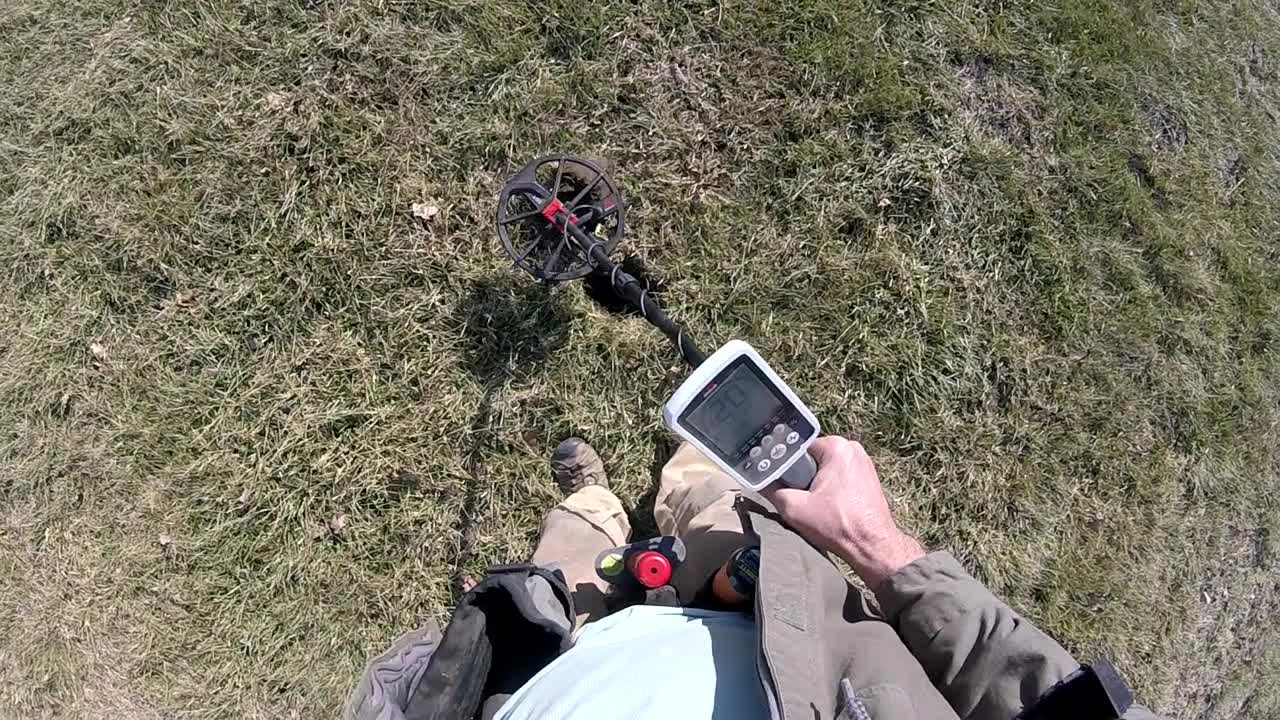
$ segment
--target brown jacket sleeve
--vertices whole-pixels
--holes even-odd
[[[876,594],[888,619],[933,682],[961,718],[972,720],[1010,720],[1081,665],[1056,642],[1028,622],[971,577],[949,553],[937,552],[916,561],[889,578]],[[1125,716],[1127,720],[1157,720],[1146,708],[1135,706]]]

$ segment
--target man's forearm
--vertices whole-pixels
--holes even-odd
[[[856,536],[851,533],[839,543],[836,552],[867,584],[875,592],[892,575],[913,562],[925,556],[925,550],[917,540],[895,527],[878,537]]]
[[[898,528],[872,461],[860,444],[834,435],[817,439],[808,450],[819,468],[808,490],[774,485],[765,494],[789,525],[811,543],[845,560],[875,592],[886,617],[931,679],[961,717],[971,720],[1009,720],[1081,666],[1055,641],[1043,633],[993,595],[946,553],[926,554],[921,544]],[[1143,709],[1137,708],[1125,718],[1149,718]]]
[[[1057,643],[1003,603],[967,573],[953,557],[946,553],[933,553],[917,559],[888,577],[875,590],[886,617],[933,681],[960,716],[977,720],[1007,720],[1037,701],[1048,690],[1078,668],[1079,664]]]

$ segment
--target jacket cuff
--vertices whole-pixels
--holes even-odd
[[[888,622],[898,627],[905,613],[909,614],[910,623],[925,634],[931,636],[977,601],[990,595],[989,591],[972,577],[949,552],[941,551],[931,553],[909,564],[885,580],[875,594]],[[927,594],[930,602],[921,603]]]

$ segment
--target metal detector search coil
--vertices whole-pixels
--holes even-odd
[[[552,155],[533,160],[508,181],[499,194],[496,221],[497,233],[504,249],[515,265],[545,283],[576,279],[592,274],[607,278],[615,293],[639,311],[641,315],[669,338],[690,366],[697,367],[705,358],[685,329],[669,317],[638,280],[611,260],[610,255],[623,238],[625,204],[618,186],[596,162],[565,155]]]
[[[546,284],[593,275],[607,279],[613,291],[668,337],[693,371],[668,402],[663,413],[667,424],[746,488],[759,490],[774,482],[807,489],[817,469],[807,450],[820,433],[817,419],[754,349],[744,342],[731,341],[708,358],[683,327],[671,318],[638,280],[609,258],[623,237],[625,205],[619,188],[598,163],[566,155],[552,155],[533,160],[508,181],[499,194],[496,228],[504,249],[515,265]]]

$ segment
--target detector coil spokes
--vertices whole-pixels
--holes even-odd
[[[581,278],[598,269],[591,246],[597,244],[607,257],[616,248],[624,235],[624,202],[618,187],[599,164],[586,159],[565,155],[552,155],[533,160],[509,181],[500,193],[497,214],[497,231],[505,251],[517,266],[544,282],[556,282]],[[571,235],[570,224],[582,232]],[[589,239],[584,248],[583,237]]]

